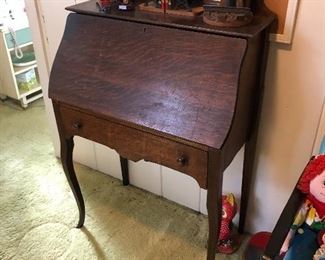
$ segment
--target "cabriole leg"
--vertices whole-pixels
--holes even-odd
[[[83,226],[85,218],[85,209],[84,202],[80,188],[77,178],[75,174],[72,157],[74,144],[73,140],[73,136],[69,138],[61,138],[61,159],[64,171],[69,184],[74,196],[78,206],[79,212],[79,219],[78,223],[76,227],[80,228]]]

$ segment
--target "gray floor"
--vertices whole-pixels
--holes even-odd
[[[9,100],[0,103],[0,248],[0,259],[154,259],[206,259],[207,217],[154,195],[131,186],[123,187],[120,181],[86,167],[76,164],[76,170],[82,191],[84,195],[86,207],[86,217],[85,226],[81,229],[73,228],[77,221],[78,213],[74,199],[65,179],[59,160],[55,157],[42,101],[35,101],[25,111],[16,103]],[[242,243],[240,250],[231,256],[216,255],[216,259],[239,259],[246,243]]]

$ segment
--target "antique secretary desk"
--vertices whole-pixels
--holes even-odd
[[[223,176],[224,171],[240,148],[245,144],[245,149],[239,229],[241,233],[244,228],[255,150],[258,117],[262,94],[265,66],[267,53],[268,29],[273,19],[270,15],[256,15],[251,24],[237,28],[226,28],[214,27],[204,24],[200,16],[191,18],[144,12],[138,10],[127,12],[113,10],[107,14],[98,12],[94,0],[67,8],[73,12],[68,17],[63,38],[58,50],[51,72],[48,95],[52,99],[61,143],[61,158],[65,173],[78,205],[79,211],[79,221],[77,227],[83,227],[85,215],[84,202],[72,163],[73,137],[77,135],[98,142],[116,150],[120,155],[122,173],[124,186],[128,184],[128,167],[127,160],[137,161],[142,159],[163,165],[192,176],[200,186],[208,191],[207,203],[209,227],[208,249],[207,258],[214,259],[221,215],[221,203]]]

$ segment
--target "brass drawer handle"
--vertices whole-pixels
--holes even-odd
[[[183,166],[187,163],[188,160],[187,159],[185,156],[182,156],[178,157],[176,161]]]
[[[74,121],[73,126],[75,129],[80,129],[82,126],[83,125],[79,122],[75,122]]]

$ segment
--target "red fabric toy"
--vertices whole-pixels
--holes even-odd
[[[223,195],[222,198],[222,217],[219,236],[217,247],[217,249],[219,253],[230,254],[234,252],[238,247],[238,242],[233,233],[233,230],[232,225],[233,227],[232,221],[235,216],[237,212],[237,206],[234,195],[233,194],[229,194],[227,195]]]
[[[325,228],[325,155],[318,155],[311,160],[306,167],[298,183],[297,188],[306,195],[305,199],[298,212],[297,212],[295,220],[281,248],[280,253],[285,253],[284,260],[299,260],[312,259],[314,254],[318,247],[317,240],[317,233]]]

